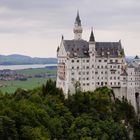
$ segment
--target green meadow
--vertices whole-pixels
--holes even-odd
[[[0,86],[0,90],[3,92],[11,93],[15,92],[17,88],[28,89],[33,89],[33,88],[41,86],[41,85],[46,83],[46,82],[49,78],[49,77],[42,78],[38,78],[32,77],[34,78],[29,78],[25,81],[14,80],[10,81],[0,81],[0,85],[4,85],[1,87]],[[52,70],[45,68],[36,68],[34,69],[29,69],[21,70],[17,70],[15,71],[19,74],[24,74],[29,76],[33,76],[39,74],[48,74],[52,75],[54,74],[55,76],[56,72],[56,69],[50,69]],[[50,78],[53,79],[55,80],[57,78]]]

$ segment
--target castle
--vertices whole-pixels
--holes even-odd
[[[74,33],[74,39],[70,40],[64,40],[63,36],[59,47],[57,49],[58,66],[57,77],[57,87],[62,88],[63,91],[66,97],[70,94],[74,93],[76,89],[83,91],[93,91],[99,87],[106,86],[114,90],[115,97],[120,99],[125,98],[134,106],[136,112],[138,112],[140,105],[140,60],[137,55],[130,64],[126,62],[124,50],[121,44],[121,41],[115,42],[96,42],[92,28],[91,33],[89,41],[82,39],[82,31],[83,31],[80,18],[78,11],[76,17],[73,31]]]

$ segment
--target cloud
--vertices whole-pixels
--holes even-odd
[[[140,35],[140,17],[139,19],[140,11],[140,1],[138,0],[77,0],[46,0],[0,0],[0,35],[5,37],[9,37],[9,35],[14,34],[15,36],[11,42],[15,42],[17,40],[18,44],[16,45],[18,46],[23,43],[22,40],[29,42],[29,39],[31,39],[30,43],[25,44],[33,48],[34,44],[37,47],[34,40],[43,40],[42,46],[48,45],[45,40],[49,39],[49,46],[53,45],[53,48],[57,47],[58,42],[56,43],[50,41],[52,40],[58,40],[63,33],[67,39],[71,39],[73,36],[72,30],[77,10],[79,10],[82,23],[84,30],[84,36],[87,40],[89,36],[90,28],[93,26],[96,31],[98,40],[102,40],[103,38],[112,40],[117,39],[124,39],[124,43],[130,51],[132,41],[138,42],[134,44],[136,46],[140,45],[138,40]],[[2,52],[8,52],[9,44],[4,43],[0,43],[1,46],[7,47],[6,50],[2,48],[0,50]],[[12,52],[17,51],[19,52],[20,48],[16,46],[13,50],[9,49]],[[51,53],[47,54],[47,47],[46,51],[46,55],[52,55],[54,56],[56,52]],[[35,53],[33,52],[28,55],[35,55]],[[11,45],[15,45],[15,43],[11,43]],[[39,49],[41,46],[38,46],[38,51]],[[97,34],[100,33],[101,35]],[[132,53],[131,51],[128,52]]]

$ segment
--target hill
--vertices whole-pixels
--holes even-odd
[[[57,59],[55,58],[45,58],[33,57],[22,55],[17,54],[13,54],[11,55],[0,55],[0,65],[17,65],[32,64],[55,64],[57,63]]]
[[[33,57],[22,55],[17,54],[13,54],[11,55],[0,55],[0,65],[19,65],[34,64],[57,64],[57,58],[45,58]],[[133,56],[126,56],[127,63],[128,62],[129,62],[135,57]]]

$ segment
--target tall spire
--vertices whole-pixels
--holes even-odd
[[[74,29],[73,28],[74,34],[74,39],[78,40],[81,39],[82,39],[82,34],[83,28],[82,30],[81,22],[79,14],[79,11],[77,11],[77,15],[75,20]]]
[[[78,24],[76,25],[81,26],[81,22],[79,14],[79,11],[77,11],[77,15],[75,20],[75,24]]]
[[[64,38],[63,33],[61,39],[64,40]]]
[[[95,38],[93,32],[93,28],[92,26],[91,31],[90,40],[89,41],[95,42]]]

